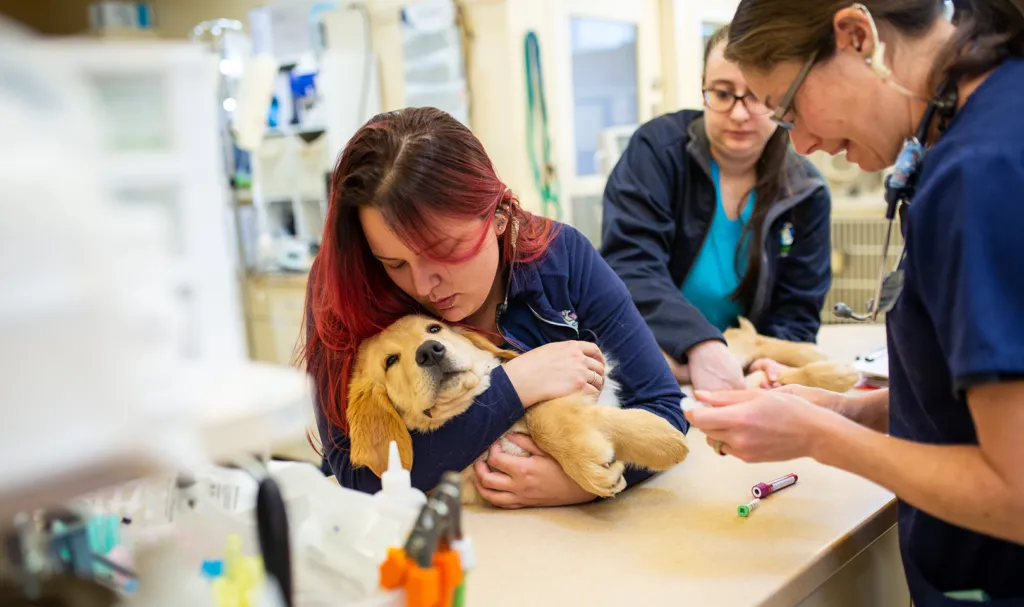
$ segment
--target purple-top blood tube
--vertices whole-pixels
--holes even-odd
[[[796,474],[792,473],[766,483],[759,483],[753,486],[751,490],[752,494],[755,498],[762,499],[767,497],[773,493],[779,491],[796,483],[798,479]]]

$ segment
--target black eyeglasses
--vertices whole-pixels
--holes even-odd
[[[802,85],[809,72],[814,65],[818,53],[816,50],[810,57],[801,70],[780,102],[777,108],[770,118],[783,129],[790,130],[793,128],[793,122],[784,118],[791,112],[794,99],[799,89]]]
[[[727,89],[719,88],[707,88],[702,91],[706,108],[719,113],[728,113],[732,112],[737,102],[742,101],[748,112],[755,115],[764,115],[770,113],[771,110],[760,101],[757,97],[750,93],[740,96]]]

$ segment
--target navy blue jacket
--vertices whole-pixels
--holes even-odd
[[[664,351],[684,363],[687,349],[706,340],[723,340],[722,333],[682,296],[681,288],[702,247],[715,213],[716,193],[711,174],[711,154],[701,112],[685,110],[659,117],[639,127],[609,178],[604,195],[602,225],[602,255],[627,285],[634,301]],[[743,312],[762,334],[788,340],[814,342],[820,325],[821,311],[831,283],[830,193],[824,180],[810,162],[793,152],[789,167],[793,194],[773,205],[766,220],[761,272],[752,305]]]
[[[506,312],[500,317],[499,328],[511,347],[522,352],[556,341],[585,340],[598,344],[607,358],[618,363],[611,377],[621,385],[620,398],[624,406],[648,409],[685,433],[690,428],[681,411],[682,393],[645,322],[632,303],[628,290],[581,232],[564,224],[543,258],[529,264],[518,264],[513,268]],[[412,485],[425,491],[435,487],[444,471],[460,471],[469,466],[526,413],[521,401],[502,366],[492,372],[490,386],[467,411],[432,433],[412,432],[414,461],[411,473]],[[336,428],[330,428],[318,406],[317,421],[326,458],[342,486],[373,493],[381,489],[381,481],[369,468],[354,468],[349,458],[348,439]],[[648,471],[627,468],[625,478],[629,486],[652,475]]]

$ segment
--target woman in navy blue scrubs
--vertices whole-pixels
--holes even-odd
[[[900,499],[899,535],[903,560],[913,600],[917,606],[960,605],[969,600],[986,600],[993,605],[1024,605],[1024,269],[1019,265],[1024,259],[1024,0],[979,0],[958,8],[950,23],[939,0],[863,0],[860,5],[838,0],[742,0],[732,23],[726,57],[739,64],[752,90],[773,110],[800,153],[847,151],[847,157],[869,171],[896,164],[898,177],[889,185],[894,200],[905,200],[898,213],[906,244],[895,274],[886,277],[879,308],[886,313],[890,369],[890,389],[852,398],[803,388],[758,392],[697,393],[710,407],[690,410],[687,416],[719,453],[750,461],[778,461],[807,456],[867,478],[893,491]]]

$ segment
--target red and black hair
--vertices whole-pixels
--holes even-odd
[[[519,224],[517,243],[508,242],[514,230],[505,229],[500,245],[503,268],[514,262],[532,262],[541,256],[554,236],[556,224],[548,219],[525,212],[498,176],[481,143],[469,129],[443,111],[432,108],[409,108],[376,115],[355,133],[340,156],[331,178],[329,207],[320,251],[310,272],[306,306],[307,316],[304,320],[305,343],[301,355],[307,371],[312,377],[320,407],[329,423],[347,433],[346,409],[349,381],[360,343],[409,313],[425,313],[420,305],[396,286],[369,248],[359,220],[360,207],[378,208],[389,228],[412,250],[437,262],[456,263],[472,258],[486,242],[498,211]],[[458,259],[438,253],[439,235],[433,228],[436,218],[484,219],[477,245]]]

